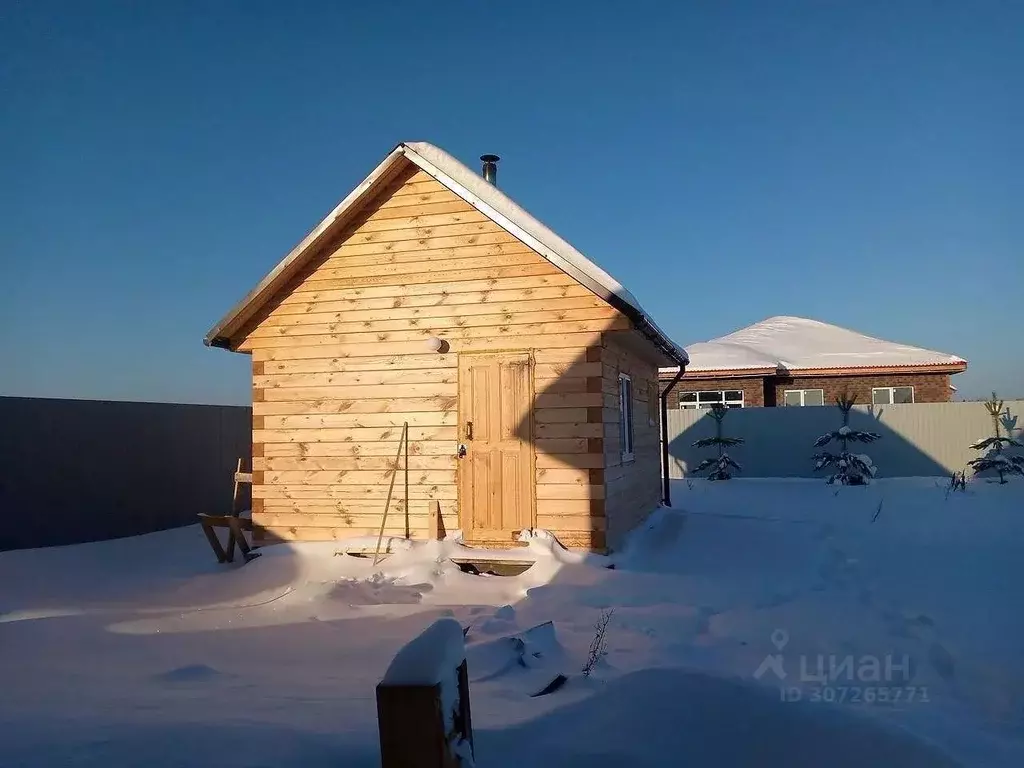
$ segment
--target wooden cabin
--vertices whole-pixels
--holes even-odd
[[[662,496],[658,367],[686,365],[686,353],[663,333],[620,284],[507,197],[495,184],[496,157],[485,156],[485,178],[432,144],[401,143],[207,335],[206,344],[252,355],[253,387],[253,521],[256,543],[286,540],[339,540],[377,534],[390,495],[385,535],[429,537],[435,500],[446,532],[461,530],[466,545],[511,546],[522,529],[547,529],[567,547],[606,551],[658,506]],[[407,424],[407,449],[400,444]]]

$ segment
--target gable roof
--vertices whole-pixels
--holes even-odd
[[[686,351],[667,336],[642,308],[636,298],[615,279],[517,204],[505,193],[440,148],[425,142],[409,142],[400,144],[238,304],[208,332],[204,342],[211,346],[228,346],[228,339],[268,301],[314,254],[318,245],[341,228],[362,206],[400,171],[406,161],[413,163],[493,221],[532,248],[544,258],[630,318],[640,331],[670,358],[684,366],[689,360]]]
[[[692,359],[687,372],[737,372],[766,375],[797,371],[837,371],[853,369],[898,369],[960,371],[966,369],[967,361],[957,356],[879,339],[831,324],[799,317],[775,316],[764,320],[724,336],[687,347]]]

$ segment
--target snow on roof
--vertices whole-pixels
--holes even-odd
[[[817,369],[878,368],[917,366],[966,365],[966,360],[957,356],[879,339],[831,324],[799,317],[775,316],[724,336],[687,347],[691,361],[687,371],[774,369],[785,370]]]
[[[618,281],[520,206],[496,186],[440,148],[427,142],[407,142],[400,145],[408,158],[498,223],[511,231],[555,265],[604,298],[615,296],[634,310],[644,321],[656,337],[683,360],[688,360],[687,351],[671,340],[642,308],[636,298]]]
[[[223,338],[228,330],[236,330],[290,275],[314,242],[351,210],[358,209],[398,160],[406,158],[535,250],[550,262],[602,298],[617,305],[637,323],[639,330],[680,361],[688,360],[686,350],[671,340],[642,308],[636,298],[615,279],[521,207],[496,186],[435,145],[425,142],[406,142],[398,145],[378,167],[351,193],[238,305],[207,334],[207,344]]]

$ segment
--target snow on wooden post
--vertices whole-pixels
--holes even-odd
[[[441,618],[399,650],[376,690],[382,768],[467,768],[473,765],[473,744],[470,711],[468,679],[463,630],[459,622],[452,618]]]

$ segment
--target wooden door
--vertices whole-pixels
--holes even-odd
[[[515,532],[535,526],[535,497],[533,435],[533,382],[530,356],[525,353],[459,354],[459,440],[466,450],[459,463],[459,498],[460,516],[465,542],[480,545],[513,545]]]

